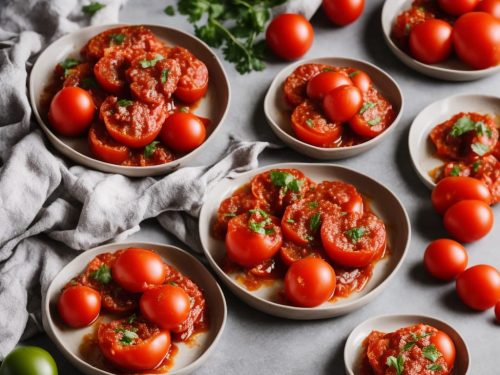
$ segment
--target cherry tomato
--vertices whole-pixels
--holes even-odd
[[[472,242],[478,240],[488,234],[493,225],[494,219],[493,212],[490,206],[482,201],[476,200],[464,200],[455,204],[448,209],[444,216],[444,225],[446,230],[455,238],[462,242]]]
[[[411,55],[416,59],[426,64],[435,64],[445,60],[451,55],[452,49],[452,33],[453,29],[451,25],[443,20],[435,19],[430,19],[414,26],[413,27],[410,33],[409,43]]]
[[[235,217],[229,221],[228,228],[225,241],[228,258],[235,263],[245,267],[253,267],[270,258],[278,252],[282,243],[282,236],[281,229],[279,225],[279,219],[266,213],[265,211],[258,209]]]
[[[94,123],[90,129],[88,134],[89,148],[92,154],[100,160],[114,164],[120,164],[126,160],[130,153],[130,149],[126,146],[114,140],[108,133],[105,127],[100,123]]]
[[[78,328],[90,325],[99,315],[101,307],[101,297],[98,291],[86,286],[76,285],[65,289],[60,296],[58,303],[58,310],[61,317],[65,323],[72,327]]]
[[[500,61],[500,48],[497,47],[500,45],[500,21],[496,19],[490,14],[482,12],[473,12],[462,15],[454,24],[453,37],[453,43],[455,51],[460,59],[475,69],[485,69],[497,65]]]
[[[500,302],[498,302],[495,307],[495,314],[497,322],[500,323]]]
[[[190,311],[190,299],[188,294],[181,287],[174,285],[162,285],[162,286],[151,289],[144,292],[140,300],[140,308],[141,312],[146,318],[155,323],[161,328],[168,330],[172,330],[180,325],[188,318]]]
[[[462,200],[470,199],[475,200],[480,200],[488,204],[493,200],[489,189],[483,182],[475,178],[460,176],[450,176],[439,181],[433,191],[431,196],[433,208],[440,214],[444,214],[449,207]]]
[[[330,21],[337,25],[342,26],[346,25],[355,21],[362,14],[365,4],[365,0],[323,0],[323,9]]]
[[[361,90],[362,94],[368,92],[372,85],[372,81],[369,75],[363,71],[358,69],[353,68],[349,68],[349,77],[351,80],[353,85],[357,87]]]
[[[459,16],[466,13],[473,11],[481,0],[438,0],[438,3],[441,9],[447,13],[454,16]]]
[[[89,127],[94,117],[95,107],[92,97],[87,91],[77,87],[63,87],[52,99],[48,115],[49,121],[55,131],[65,136],[78,136],[85,132]]]
[[[169,116],[166,120],[161,131],[160,136],[163,142],[167,146],[175,151],[185,153],[192,151],[201,145],[206,140],[206,131],[205,126],[201,120],[196,116],[190,113],[176,112]]]
[[[152,251],[140,248],[128,248],[119,255],[113,264],[111,269],[113,279],[123,288],[128,291],[136,293],[144,291],[154,285],[159,285],[163,283],[166,277],[166,270],[165,265],[161,257]]]
[[[425,252],[424,257],[424,263],[427,270],[431,275],[441,280],[453,280],[466,269],[468,261],[468,253],[462,245],[455,241],[447,239],[439,239],[430,243]]]
[[[500,301],[500,272],[495,268],[489,265],[476,265],[466,270],[457,278],[456,285],[457,292],[462,301],[471,308],[480,311],[486,310],[494,306]]]
[[[266,33],[266,41],[271,50],[279,57],[286,60],[294,60],[302,56],[308,51],[312,44],[314,37],[314,32],[312,27],[308,20],[303,16],[299,14],[284,13],[279,15],[274,18],[268,27]]]
[[[495,18],[500,20],[500,0],[482,0],[476,9],[476,11],[489,13],[490,14]]]
[[[324,72],[317,75],[308,81],[307,86],[307,94],[309,98],[316,100],[322,100],[327,93],[340,86],[353,84],[350,78],[344,74],[339,72],[331,71],[327,71],[329,72]]]
[[[453,341],[447,334],[442,331],[437,332],[429,338],[432,345],[433,343],[438,350],[443,356],[449,369],[452,369],[454,366],[456,355],[456,350],[455,345]]]
[[[356,115],[360,109],[363,103],[362,93],[358,88],[352,85],[346,85],[335,88],[324,97],[323,104],[323,108],[327,117],[332,121],[337,121],[342,122],[347,121]]]
[[[309,257],[297,261],[290,266],[285,276],[285,293],[287,298],[295,305],[303,307],[312,307],[317,306],[325,302],[331,298],[335,290],[336,282],[336,277],[335,272],[329,263],[319,258]]]

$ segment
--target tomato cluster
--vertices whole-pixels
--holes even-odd
[[[190,106],[204,96],[208,87],[208,71],[206,65],[183,47],[168,47],[148,29],[142,26],[127,26],[108,30],[91,38],[81,51],[82,61],[69,58],[58,64],[55,69],[55,85],[50,89],[54,92],[48,113],[49,123],[56,132],[65,136],[80,136],[87,133],[90,152],[98,159],[109,163],[133,166],[144,166],[161,164],[174,160],[177,156],[190,152],[202,144],[206,137],[206,125],[204,121],[190,112]]]
[[[324,64],[303,64],[296,68],[286,80],[284,87],[284,96],[286,101],[293,110],[291,117],[291,126],[297,138],[306,143],[320,147],[343,147],[362,143],[382,133],[394,120],[395,114],[391,104],[383,96],[372,83],[371,79],[367,73],[359,69],[348,67],[337,67]]]
[[[150,250],[138,248],[129,248],[113,253],[104,253],[94,258],[83,272],[68,283],[64,288],[59,298],[58,305],[59,315],[66,324],[75,328],[85,327],[95,322],[102,311],[126,316],[119,319],[98,322],[96,339],[100,352],[113,366],[130,371],[142,371],[154,369],[163,364],[175,352],[171,341],[186,341],[195,333],[204,329],[207,321],[204,296],[198,286],[171,266],[166,264],[159,255]]]
[[[500,64],[500,53],[498,49],[500,42],[500,0],[414,0],[410,9],[403,12],[397,17],[392,32],[392,37],[396,44],[405,50],[409,51],[414,58],[426,64],[435,64],[447,60],[454,51],[460,59],[474,69],[485,69]]]
[[[430,375],[434,374],[445,375],[451,374],[455,365],[456,349],[453,340],[445,333],[431,326],[423,324],[418,324],[413,326],[402,328],[390,333],[385,333],[373,330],[364,342],[364,354],[359,375],[384,374],[415,374]]]
[[[317,306],[333,297],[347,296],[352,292],[363,288],[370,276],[373,264],[382,257],[386,249],[386,230],[383,221],[372,213],[355,186],[339,181],[326,181],[316,184],[297,169],[274,169],[256,175],[250,182],[221,203],[214,226],[214,236],[225,240],[227,258],[230,266],[225,270],[231,272],[231,265],[237,265],[247,277],[255,279],[280,279],[284,277],[287,302],[298,306],[309,307]]]

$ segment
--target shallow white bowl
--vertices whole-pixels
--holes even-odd
[[[453,340],[456,350],[456,360],[453,375],[466,375],[470,364],[470,354],[466,342],[456,330],[447,323],[436,318],[420,315],[383,315],[366,320],[355,328],[349,336],[345,345],[344,354],[344,362],[347,375],[359,375],[359,367],[361,363],[363,354],[363,342],[370,333],[374,330],[389,333],[408,326],[421,323],[432,326],[446,333]]]
[[[67,57],[78,57],[81,49],[89,39],[95,35],[108,29],[128,25],[122,24],[111,24],[84,28],[64,36],[51,44],[45,50],[38,58],[31,72],[29,83],[30,101],[36,118],[49,140],[56,149],[76,163],[105,172],[116,173],[132,177],[138,177],[158,175],[174,171],[179,168],[192,165],[193,158],[204,151],[219,130],[229,107],[230,99],[230,89],[229,82],[220,60],[206,44],[197,38],[177,29],[164,26],[145,24],[158,38],[170,45],[178,45],[189,49],[192,53],[206,64],[209,72],[209,87],[206,95],[200,102],[194,112],[198,115],[212,120],[213,130],[201,146],[189,153],[171,162],[155,166],[139,167],[121,166],[108,163],[95,159],[89,151],[87,137],[65,137],[53,132],[50,126],[44,122],[45,116],[42,112],[40,101],[44,90],[53,75],[54,67]]]
[[[470,94],[449,97],[431,104],[421,111],[414,120],[410,128],[409,137],[409,150],[413,166],[422,182],[428,187],[433,189],[435,184],[429,174],[430,171],[444,164],[442,160],[435,155],[435,149],[429,138],[429,134],[435,126],[449,119],[453,116],[461,112],[477,112],[483,114],[500,115],[500,97]]]
[[[222,280],[232,291],[236,295],[251,306],[269,314],[285,318],[306,320],[327,318],[350,313],[371,301],[386,287],[397,271],[404,259],[409,245],[411,233],[410,224],[406,211],[396,196],[388,189],[376,181],[367,176],[350,169],[335,165],[325,164],[288,163],[268,166],[244,173],[233,179],[226,178],[213,187],[207,195],[200,214],[199,229],[202,245],[206,256],[214,270]],[[264,286],[255,291],[249,291],[242,285],[235,280],[235,275],[229,275],[224,272],[221,265],[226,252],[224,242],[214,239],[211,235],[211,228],[221,201],[228,197],[241,186],[249,182],[254,175],[275,168],[297,168],[314,181],[319,182],[326,180],[340,180],[353,184],[364,195],[370,200],[371,206],[375,213],[384,220],[388,229],[388,245],[390,249],[391,255],[378,262],[374,269],[372,277],[363,291],[332,303],[328,302],[313,308],[303,308],[280,304],[273,300],[278,290],[284,287],[282,282],[276,282],[271,286]]]
[[[207,332],[202,332],[195,337],[194,345],[189,344],[177,343],[179,350],[175,357],[173,366],[167,373],[171,375],[185,375],[192,372],[203,364],[214,350],[223,332],[227,315],[227,309],[225,299],[221,289],[211,274],[198,260],[188,253],[174,246],[151,243],[135,242],[133,243],[118,243],[105,245],[84,252],[63,268],[51,283],[44,299],[42,312],[44,329],[66,358],[77,368],[84,373],[90,375],[113,375],[113,373],[96,368],[85,361],[80,354],[79,349],[83,336],[93,331],[93,326],[77,329],[69,329],[61,320],[57,312],[57,300],[64,285],[72,278],[84,270],[89,261],[97,255],[108,252],[113,252],[130,247],[139,247],[152,250],[159,254],[167,264],[172,265],[202,288],[207,304],[209,319],[209,328]]]
[[[468,81],[480,79],[500,72],[500,65],[486,69],[476,70],[470,67],[466,64],[455,57],[438,64],[430,65],[422,63],[414,59],[408,54],[399,48],[390,38],[392,27],[398,15],[405,10],[410,8],[412,0],[386,0],[383,7],[381,20],[385,40],[392,52],[405,64],[416,71],[434,78],[451,81]]]
[[[403,95],[397,83],[385,72],[374,65],[364,61],[347,58],[335,57],[325,57],[299,61],[286,67],[274,79],[267,92],[264,103],[264,110],[268,123],[275,134],[288,146],[298,152],[313,158],[325,160],[348,158],[364,152],[376,146],[397,126],[403,111]],[[352,146],[335,148],[327,148],[310,145],[296,138],[290,122],[291,111],[284,98],[283,88],[286,79],[298,66],[311,63],[329,64],[335,66],[357,68],[366,72],[372,79],[375,86],[393,106],[396,116],[392,124],[380,135],[364,143]]]

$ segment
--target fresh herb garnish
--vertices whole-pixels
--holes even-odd
[[[225,216],[223,217],[235,217],[238,215],[235,213],[227,213],[223,215]]]
[[[160,76],[161,82],[162,84],[166,83],[167,79],[168,79],[169,69],[163,69],[161,72],[161,78]]]
[[[481,162],[479,161],[475,161],[472,165],[473,172],[476,173],[478,172],[480,165],[481,167]]]
[[[480,156],[482,156],[489,152],[490,149],[489,146],[479,142],[471,144],[471,148],[473,151],[475,153]]]
[[[454,165],[452,169],[449,174],[451,176],[459,176],[461,171],[461,169],[458,165]]]
[[[430,364],[426,366],[426,368],[432,371],[439,371],[443,369],[442,365],[438,364]]]
[[[133,324],[137,319],[137,317],[136,313],[134,313],[131,315],[130,316],[127,321],[128,321],[129,324]]]
[[[107,284],[111,282],[112,278],[110,267],[104,264],[100,266],[97,270],[93,271],[90,275],[91,278],[103,284]]]
[[[284,193],[290,190],[296,193],[300,192],[300,188],[303,186],[304,181],[296,179],[291,173],[280,171],[271,171],[270,176],[271,182],[276,186],[284,189]]]
[[[356,243],[365,235],[367,231],[365,227],[361,226],[359,227],[352,228],[344,232],[351,240],[352,243]]]
[[[261,234],[265,234],[265,235],[274,233],[274,229],[270,228],[264,228],[268,225],[272,223],[271,217],[262,209],[253,209],[248,211],[251,214],[256,214],[262,216],[263,220],[259,222],[256,221],[251,217],[248,222],[248,226],[251,231],[255,233]]]
[[[180,111],[178,112],[187,113],[189,112],[189,108],[187,107],[182,107],[178,110]]]
[[[477,135],[481,136],[485,134],[491,139],[492,133],[490,128],[482,121],[474,122],[469,116],[465,116],[458,119],[454,124],[449,134],[454,137],[457,137],[471,131],[475,131]]]
[[[125,99],[121,99],[117,101],[118,106],[123,107],[127,107],[133,104],[133,101],[131,100]]]
[[[98,2],[91,2],[90,4],[83,6],[82,7],[82,11],[86,14],[91,16],[106,6],[107,5],[102,4]]]
[[[318,213],[314,214],[310,220],[310,228],[312,232],[316,232],[319,227],[321,223],[321,215],[318,211]]]
[[[394,367],[396,371],[397,375],[402,375],[404,368],[404,358],[402,355],[398,355],[398,357],[391,356],[387,357],[386,365],[390,367]]]
[[[311,208],[313,208],[313,209],[318,207],[318,202],[314,201],[310,201],[312,202],[308,202],[308,206]]]
[[[167,6],[164,10],[164,12],[166,15],[173,16],[175,15],[175,10],[174,6],[171,5]]]
[[[58,64],[64,69],[64,77],[67,77],[69,74],[71,69],[78,65],[79,63],[79,61],[73,58],[68,58]]]
[[[94,77],[84,77],[81,81],[81,82],[80,86],[85,89],[99,88],[96,80]]]
[[[334,70],[331,68],[324,68],[323,67],[322,72],[330,72]]]
[[[117,333],[121,333],[122,334],[120,339],[119,340],[120,343],[124,346],[128,346],[132,344],[134,340],[135,339],[139,338],[139,337],[136,332],[122,328],[119,328],[115,329],[116,334]]]
[[[111,34],[110,37],[110,44],[113,45],[120,45],[124,42],[125,38],[125,35],[123,34]]]
[[[144,59],[139,61],[140,66],[143,68],[147,68],[154,67],[158,61],[160,61],[164,59],[164,57],[160,54],[156,54],[155,58],[154,58],[150,60]]]
[[[287,223],[291,223],[291,224],[295,223],[295,220],[291,219],[287,219],[286,221]]]
[[[309,118],[310,119],[308,119],[305,121],[307,126],[310,127],[314,127],[314,122],[313,120]]]
[[[425,333],[421,335],[418,335],[414,333],[411,333],[412,341],[407,342],[403,348],[404,351],[410,350],[418,341],[422,339],[431,335],[433,334],[429,333]]]
[[[441,355],[441,354],[438,350],[434,344],[431,344],[427,346],[422,348],[422,355],[426,358],[430,360],[431,362],[435,362]]]
[[[176,282],[170,281],[166,284],[173,286],[178,286],[178,284]]]
[[[359,112],[359,114],[363,114],[369,109],[374,108],[377,104],[373,102],[365,102]]]
[[[145,146],[144,151],[144,157],[148,158],[152,157],[156,149],[156,147],[159,143],[159,141],[154,141],[149,144],[150,145]]]
[[[381,121],[380,117],[378,117],[369,121],[366,122],[371,126],[374,126],[378,125]]]
[[[351,78],[352,78],[360,74],[360,72],[361,71],[358,70],[354,71],[348,74],[350,75],[347,75]]]

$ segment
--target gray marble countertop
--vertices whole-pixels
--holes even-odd
[[[454,284],[435,283],[425,272],[422,266],[423,252],[429,241],[446,235],[439,217],[433,212],[430,201],[430,192],[420,181],[412,168],[408,148],[408,135],[410,124],[419,111],[432,102],[448,96],[463,93],[499,94],[500,76],[469,83],[451,83],[430,79],[411,70],[397,60],[384,43],[380,22],[383,0],[368,0],[362,17],[355,24],[342,28],[332,27],[320,10],[312,19],[315,32],[315,42],[305,57],[342,56],[367,60],[387,71],[401,86],[406,102],[405,112],[398,127],[381,145],[362,155],[337,163],[356,169],[382,182],[402,200],[411,219],[413,234],[408,256],[398,273],[385,291],[374,301],[360,310],[343,317],[327,320],[306,322],[285,320],[266,315],[249,307],[224,288],[228,306],[228,318],[226,328],[216,351],[196,375],[233,374],[344,374],[343,352],[346,339],[353,328],[366,319],[380,314],[411,313],[431,315],[448,321],[464,336],[471,350],[472,364],[469,374],[489,374],[498,373],[500,349],[500,326],[495,324],[492,310],[480,313],[470,311],[458,299],[454,291]],[[229,113],[222,130],[213,141],[208,161],[213,162],[224,151],[230,133],[249,139],[269,140],[278,142],[265,121],[263,110],[264,95],[273,78],[287,64],[283,62],[270,62],[264,72],[240,76],[229,63],[223,63],[231,81],[232,101]],[[132,0],[121,10],[120,22],[162,24],[194,32],[183,16],[168,17],[163,13],[164,7],[173,1]],[[470,264],[488,263],[500,269],[500,207],[496,206],[497,224],[486,238],[468,246]],[[129,239],[179,244],[154,221],[150,220],[141,225],[141,230]],[[46,335],[40,335],[25,342],[47,348],[56,357],[60,374],[81,374],[62,357]],[[260,165],[291,161],[314,162],[288,149],[266,151],[260,158]]]

